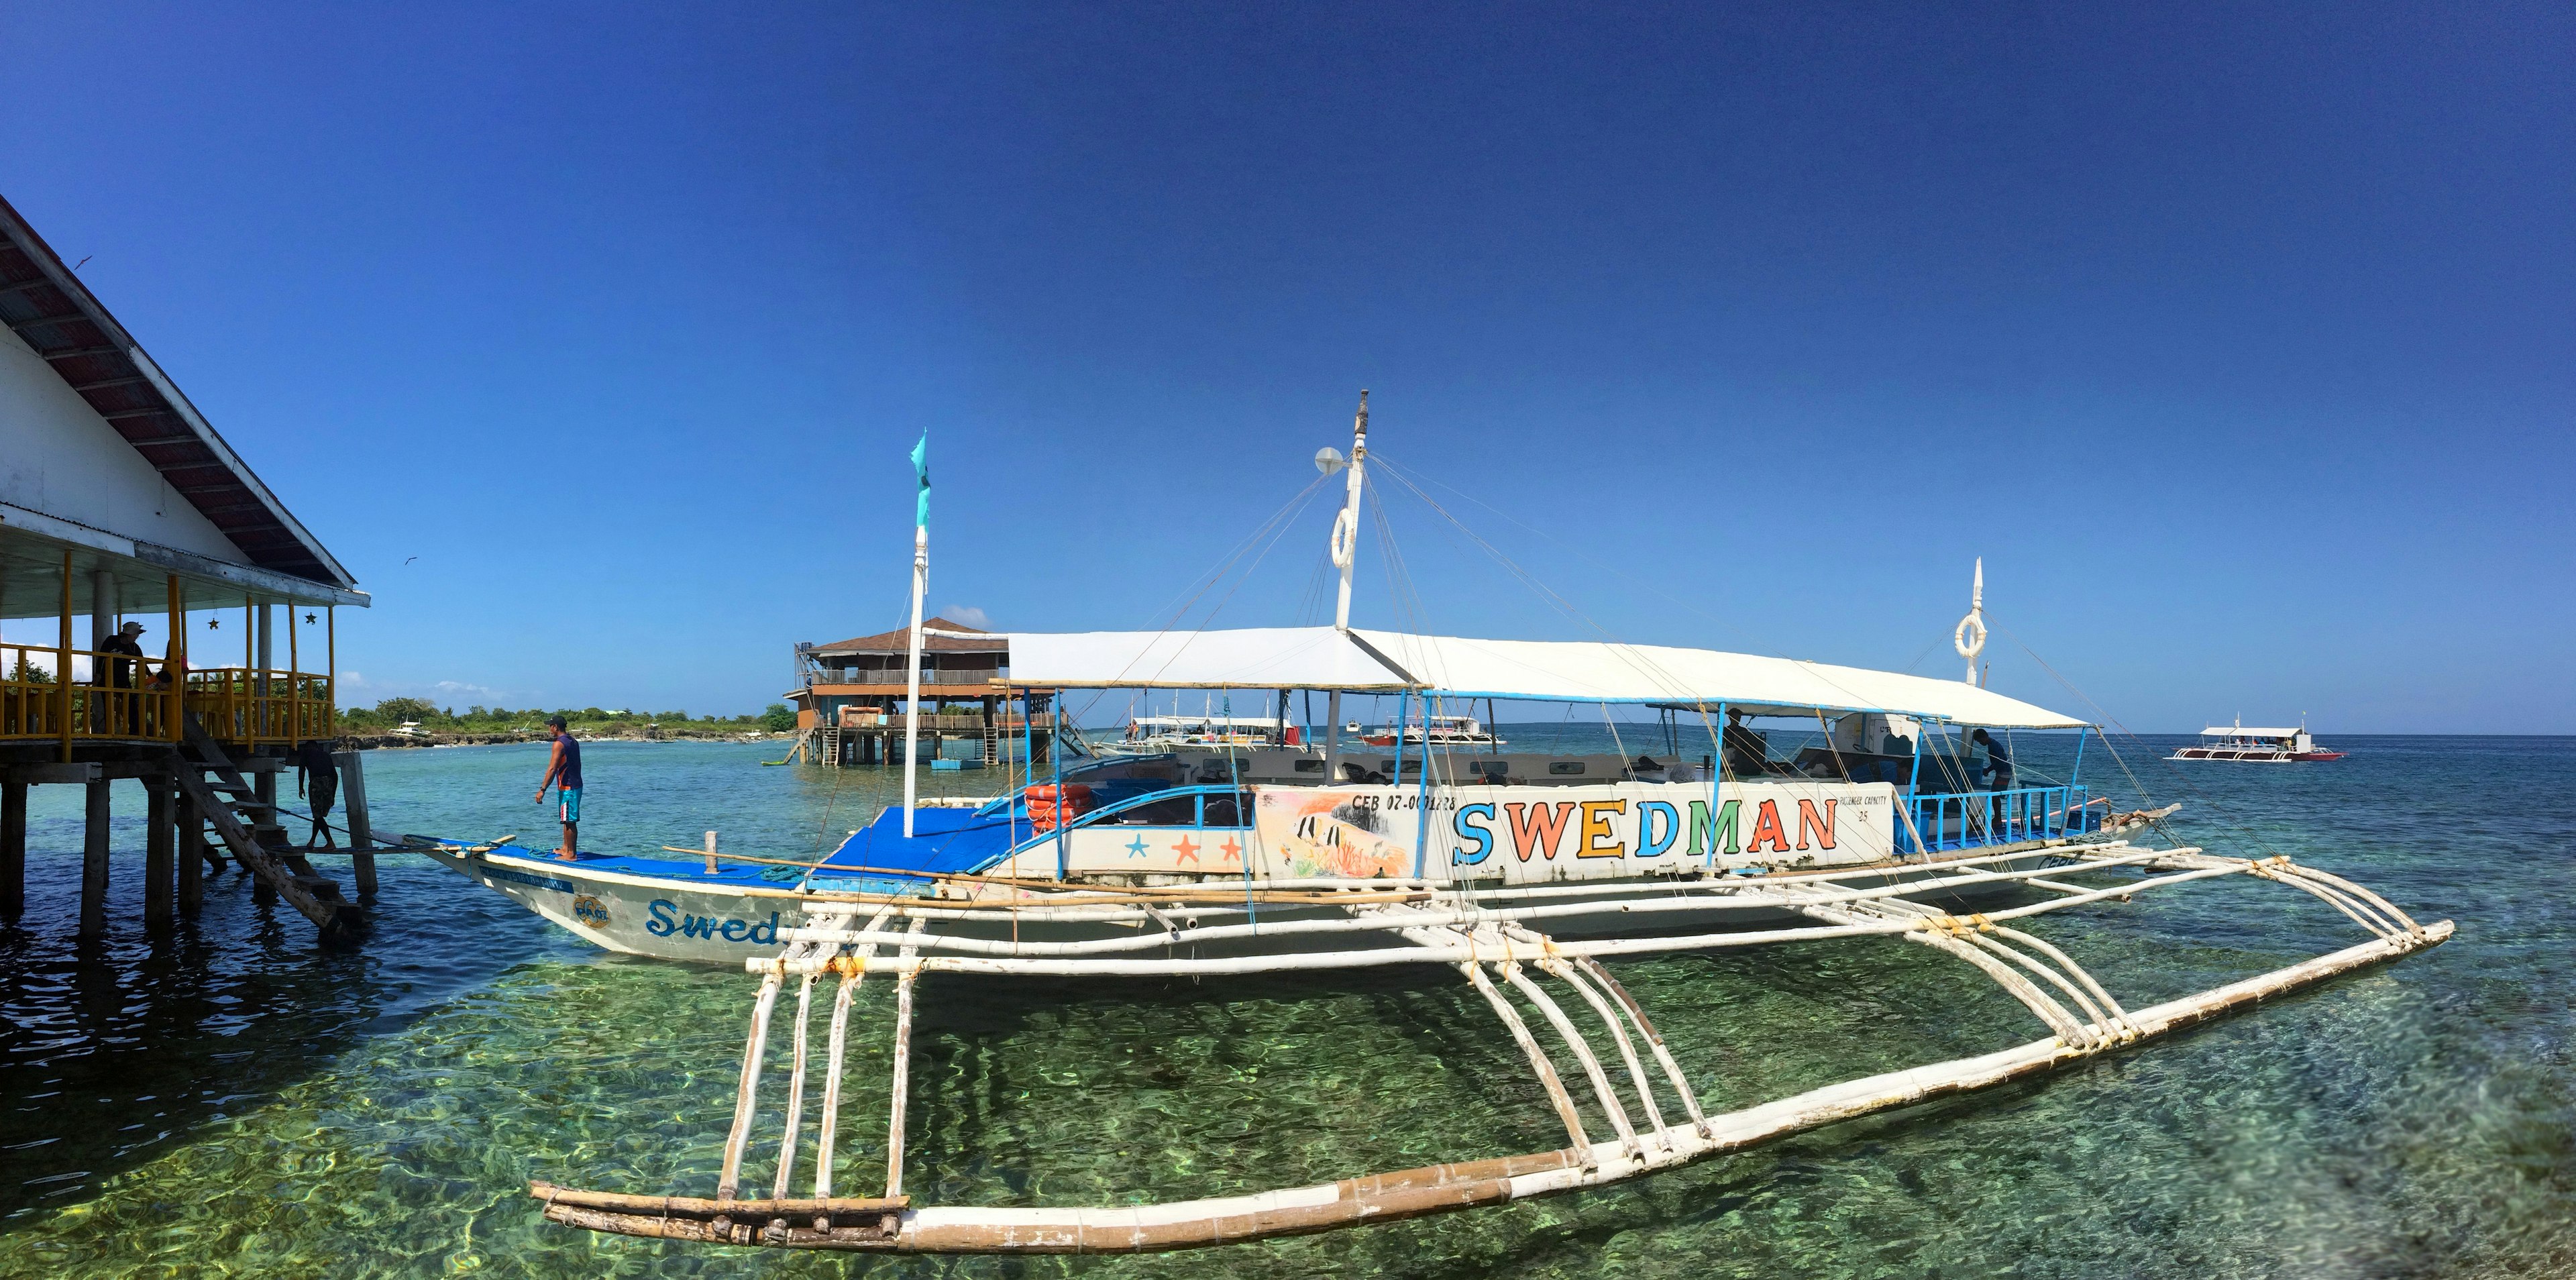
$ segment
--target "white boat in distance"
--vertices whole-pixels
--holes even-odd
[[[1505,745],[1504,741],[1490,732],[1471,715],[1429,714],[1414,722],[1380,727],[1359,734],[1360,740],[1372,746],[1392,747],[1401,742],[1415,748],[1427,743],[1436,748],[1486,749]]]
[[[2341,759],[2348,753],[2319,748],[2304,725],[2297,728],[2247,728],[2240,723],[2225,727],[2211,726],[2201,731],[2202,743],[2178,749],[2168,760],[2206,760],[2265,763],[2320,762]]]
[[[1303,743],[1303,729],[1277,716],[1191,715],[1138,715],[1129,720],[1120,739],[1097,744],[1102,752],[1129,755],[1155,754],[1186,750],[1298,749]]]
[[[1325,691],[1331,703],[1323,752],[1233,746],[1088,760],[974,807],[892,809],[818,861],[590,856],[566,863],[494,846],[442,846],[441,859],[606,948],[739,965],[759,979],[721,1171],[709,1199],[530,1184],[551,1222],[642,1237],[790,1248],[925,1253],[1128,1252],[1186,1248],[1373,1224],[1610,1184],[1837,1121],[2020,1078],[2123,1047],[2448,938],[2358,885],[2278,857],[2251,859],[2127,840],[2171,810],[2111,815],[2076,779],[1980,788],[2015,771],[1995,746],[1974,766],[1964,730],[2076,732],[2078,770],[2086,722],[1981,687],[1981,589],[1954,638],[1973,675],[1960,682],[1705,649],[1435,636],[1355,628],[1348,617],[1368,430],[1364,395],[1350,457],[1318,455],[1348,485],[1329,548],[1341,582],[1333,626],[1010,635],[1010,686],[1049,690]],[[1215,1199],[1092,1206],[920,1205],[904,1189],[912,1012],[921,980],[1078,979],[1099,984],[1395,966],[1464,979],[1521,1051],[1567,1136],[1565,1147]],[[1844,1083],[1725,1114],[1705,1113],[1691,1076],[1604,960],[1800,941],[1873,938],[1917,944],[1975,968],[2033,1013],[2047,1035],[1997,1052]],[[2202,880],[2251,876],[2321,899],[2372,934],[2370,942],[2195,995],[2131,1009],[2057,945],[2014,927],[2028,917],[2112,905]],[[1710,743],[1694,769],[1673,750],[1631,758],[1452,751],[1399,730],[1384,748],[1342,741],[1344,692],[1397,697],[1403,727],[1481,700],[1687,707]],[[896,985],[883,1191],[842,1192],[834,1151],[854,990],[871,974]],[[1776,763],[1733,716],[1812,724],[1828,745]],[[792,1048],[771,1058],[772,1013],[793,984]],[[744,1187],[763,1118],[781,1123],[757,1148],[773,1177]],[[823,1076],[819,1123],[806,1130],[808,1069]],[[1842,742],[1873,743],[1866,773],[1843,766]],[[915,612],[926,575],[926,523],[916,534]],[[1904,741],[1904,781],[1888,776],[1893,741]],[[820,983],[829,1031],[811,1032]]]

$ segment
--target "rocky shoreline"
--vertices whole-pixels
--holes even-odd
[[[344,735],[334,743],[338,750],[379,750],[547,742],[551,735],[543,730],[483,732],[421,732],[413,734],[375,733]],[[667,730],[656,728],[639,727],[602,732],[577,730],[574,735],[581,742],[608,741],[705,741],[738,742],[793,738],[795,734],[758,731]]]

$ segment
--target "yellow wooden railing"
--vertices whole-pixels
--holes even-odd
[[[313,673],[237,668],[218,668],[186,673],[186,705],[211,736],[223,742],[252,745],[283,744],[336,736],[333,678]]]
[[[132,657],[52,646],[0,645],[0,739],[18,740],[133,739],[171,739],[178,736],[171,695],[166,685],[154,685],[147,675],[137,670]],[[122,682],[106,685],[92,683],[91,673],[116,672]],[[55,677],[68,656],[74,679],[67,684]]]
[[[183,734],[161,661],[133,657],[52,646],[0,644],[0,740],[177,740]],[[229,744],[269,745],[336,736],[336,691],[331,676],[280,670],[214,668],[184,673],[184,703],[212,737]],[[97,683],[97,672],[117,673],[121,661],[124,683]],[[55,676],[67,664],[73,678],[67,684]]]

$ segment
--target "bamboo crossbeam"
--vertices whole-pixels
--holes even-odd
[[[1961,935],[1960,939],[1983,950],[2012,962],[2055,987],[2084,1011],[2088,1025],[2116,1030],[2116,1025],[2105,1007],[2099,1004],[2070,977],[2059,970],[1993,938],[1976,933]]]
[[[1648,1017],[1629,992],[1595,960],[1589,957],[1573,957],[1572,966],[1591,976],[1614,997],[1649,1044],[1651,1050],[1685,1107],[1697,1132],[1704,1137],[1710,1135],[1710,1127],[1699,1100],[1666,1044]]]
[[[1483,949],[1458,944],[1248,957],[1165,959],[1046,959],[1004,956],[937,955],[883,963],[889,969],[1000,975],[1165,977],[1361,968],[1420,963],[1459,964],[1475,959],[1536,961],[1550,954],[1598,957],[1648,955],[1850,937],[1904,934],[1924,928],[1921,921],[1884,920],[1780,929],[1556,942],[1543,945],[1502,941]],[[2234,862],[2184,871],[2078,897],[2066,897],[1985,913],[1993,923],[2028,917],[2180,883],[2245,873],[2246,863]],[[747,973],[800,973],[845,965],[846,959],[793,960],[754,957],[744,960]],[[1660,904],[1637,904],[1636,911]]]
[[[1999,936],[2012,939],[2041,952],[2051,958],[2061,969],[2084,985],[2107,1010],[2112,1024],[2126,1035],[2134,1035],[2136,1030],[2126,1010],[2090,972],[2054,945],[2033,934],[1996,925],[1993,930]]]
[[[1983,916],[1970,916],[1967,922],[1975,927],[1950,930],[1954,938],[2005,959],[2054,986],[2084,1010],[2090,1022],[2125,1035],[2124,1023],[2111,1016],[2120,1007],[2092,977],[2062,952],[2027,933],[1996,925]],[[1875,905],[1877,913],[1922,919],[1932,925],[1946,917],[1930,908],[1898,898]],[[2008,936],[2043,948],[2058,962],[2055,968],[1999,940],[1997,935]]]
[[[801,979],[798,992],[791,1073],[772,1195],[780,1200],[787,1196],[795,1164],[796,1144],[801,1120],[807,1062],[809,1017],[811,997],[818,975],[808,974]]]
[[[1908,892],[1923,888],[1960,888],[1988,882],[2002,873],[1972,871],[1985,865],[2023,860],[2047,848],[2065,848],[2093,869],[2141,864],[2198,849],[2148,850],[2123,842],[2076,842],[2053,840],[2002,852],[1974,851],[1928,861],[1886,860],[1823,871],[1677,876],[1651,884],[1652,891],[1669,895],[1704,894],[1730,895],[1788,886],[1839,881],[1875,873],[1934,870],[1947,878],[1881,888],[1878,892]],[[1553,899],[1634,895],[1642,890],[1638,882],[1557,883],[1525,888],[1475,888],[1399,878],[1361,879],[1317,877],[1266,879],[1254,902],[1307,902],[1338,905],[1373,900],[1372,893],[1390,900],[1421,901],[1441,890],[1471,893],[1480,905],[1537,897]],[[1084,882],[968,877],[877,868],[847,868],[886,874],[977,879],[996,885],[1023,888],[1044,903],[1056,905],[1167,898],[1213,904],[1246,901],[1242,889],[1220,890],[1211,878],[1206,888],[1129,888]],[[807,888],[798,895],[817,902],[899,903],[939,920],[942,912],[1009,911],[1034,920],[1051,907],[1031,907],[1028,900],[935,899]],[[1272,899],[1271,894],[1303,894],[1307,891],[1348,891]],[[2038,873],[2027,870],[2008,874],[2024,881]],[[810,867],[808,862],[779,860],[778,865]],[[670,851],[702,854],[703,850],[666,846]],[[2095,893],[2074,885],[2068,892]],[[1644,902],[1625,909],[1649,909]]]
[[[836,991],[828,1041],[824,1099],[818,1127],[815,1196],[821,1199],[830,1196],[833,1174],[833,1157],[838,1125],[848,1022],[854,995],[865,973],[864,962],[873,955],[873,943],[858,948],[859,966],[843,972]],[[869,923],[871,931],[884,922],[893,908],[881,908]]]
[[[1550,1060],[1517,1013],[1483,973],[1481,964],[1470,961],[1459,966],[1475,989],[1483,996],[1502,1021],[1531,1064],[1567,1131],[1573,1152],[1589,1154],[1593,1145],[1585,1133],[1580,1116]]]
[[[1633,915],[1707,910],[1715,899],[1737,906],[1790,908],[1807,903],[1860,902],[1919,892],[1941,892],[1979,885],[2023,881],[2043,873],[2035,868],[1976,872],[1958,876],[1836,888],[1713,882],[1684,893],[1620,904],[1621,912]],[[1148,948],[1164,944],[1158,936],[1055,943],[1000,943],[974,939],[936,938],[934,947],[997,955],[1071,955]],[[1204,928],[1190,934],[1193,941],[1412,927],[1418,919],[1393,927],[1372,916]],[[1011,906],[1024,919],[1106,922],[1143,917],[1162,922],[1164,916],[1241,915],[1229,906],[1245,900],[1240,893],[1210,896],[1215,905],[1198,908],[1173,907],[1161,912],[1140,908],[1134,915],[999,903],[983,904],[989,907]],[[1537,907],[1496,907],[1480,892],[1471,907],[1457,907],[1441,923],[1484,921],[1528,922],[1595,913],[1601,908],[1578,901]],[[848,943],[860,936],[845,932],[833,934],[806,926],[781,929],[781,939]],[[930,919],[965,919],[974,917],[944,909],[970,904],[951,903],[913,908]],[[2135,885],[2088,891],[2072,902],[2092,902],[2106,896],[2125,897],[2142,887]],[[2164,856],[2158,851],[2141,850],[2108,863],[2123,866],[2143,864]],[[1310,904],[1341,907],[1369,904],[1369,897],[1352,895],[1323,899]],[[1402,895],[1405,903],[1437,900],[1428,895]],[[2245,868],[2241,860],[2226,864],[2237,871]],[[1866,872],[1845,872],[1847,878],[1861,878]],[[1798,890],[1796,898],[1776,896]]]
[[[1604,1023],[1613,1037],[1647,1120],[1650,1132],[1660,1133],[1666,1126],[1650,1082],[1621,1017],[1576,967],[1552,958],[1538,963],[1541,969],[1563,981],[1580,995]]]
[[[1750,884],[1775,885],[1833,880],[1873,871],[1963,868],[2024,858],[2052,849],[2132,851],[2142,858],[2196,850],[2141,850],[2127,842],[2053,838],[2000,849],[1985,848],[1956,851],[1942,857],[1892,858],[1820,871],[1779,870],[1748,873],[1695,868],[1699,875],[1671,875],[1669,883],[1652,885],[1657,890],[1683,891]],[[877,875],[1043,891],[1049,895],[1084,893],[1129,897],[1200,895],[1213,892],[1217,877],[1208,877],[1211,888],[1130,888],[1085,881],[1065,881],[831,863],[827,860],[769,858],[720,852],[717,860],[860,875]],[[1446,882],[1403,877],[1383,878],[1304,877],[1264,879],[1270,890],[1429,891],[1454,887]],[[1476,888],[1479,900],[1504,900],[1535,895],[1635,893],[1641,887],[1633,882],[1592,885],[1555,884],[1533,887]],[[703,847],[659,846],[664,851],[706,857]]]
[[[886,1196],[893,1197],[901,1194],[906,1115],[909,1092],[910,1039],[913,1020],[914,990],[919,971],[913,970],[900,975],[897,988],[897,1017],[892,1054],[892,1076],[887,1158]],[[926,923],[916,917],[909,931],[917,936]],[[911,958],[918,952],[908,943],[900,954],[902,958]]]
[[[2278,882],[2308,893],[2326,902],[2369,932],[2377,936],[2385,936],[2402,931],[2395,923],[2356,898],[2323,884],[2292,873],[2268,876]],[[2266,874],[2258,869],[2254,874]]]
[[[754,1113],[758,1080],[767,1037],[770,1014],[782,985],[782,976],[773,973],[764,979],[757,997],[738,1083],[735,1113],[725,1146],[717,1196],[718,1201],[735,1201],[739,1187],[741,1166],[747,1147]]]
[[[1619,1138],[1624,1152],[1633,1158],[1643,1154],[1633,1123],[1612,1088],[1603,1069],[1588,1043],[1560,1007],[1526,973],[1517,962],[1507,962],[1499,967],[1506,980],[1537,1007],[1577,1059],[1599,1103]]]
[[[2029,980],[1976,947],[1938,930],[1916,929],[1900,936],[1944,952],[1975,966],[2022,1003],[2072,1047],[2095,1047],[2096,1037],[2081,1020]]]

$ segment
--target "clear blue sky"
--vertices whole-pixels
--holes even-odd
[[[1376,444],[1515,560],[1615,635],[1944,673],[1972,557],[1986,557],[1998,689],[2089,713],[2022,653],[2026,644],[2134,729],[2310,715],[2326,731],[2576,732],[2569,492],[2576,397],[2576,11],[2564,6],[1690,6],[1569,15],[1562,6],[85,6],[9,3],[0,185],[380,603],[342,628],[355,699],[426,691],[446,702],[753,710],[786,686],[789,647],[901,621],[913,437],[930,429],[937,483],[932,600],[1027,630],[1142,626],[1312,478],[1315,448],[1344,444],[1355,390],[1373,389]],[[1361,620],[1476,634],[1586,636],[1392,486],[1387,509],[1423,612],[1399,614],[1374,551],[1363,561]],[[1328,520],[1317,502],[1223,608],[1220,625],[1300,621]]]

